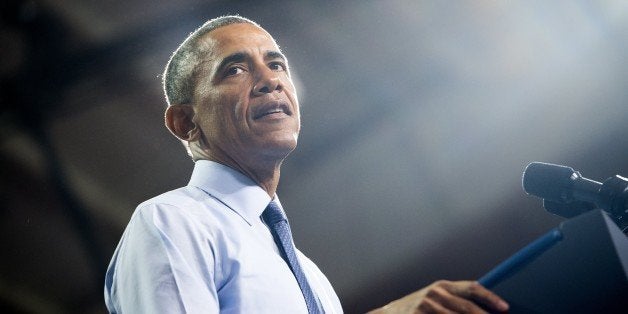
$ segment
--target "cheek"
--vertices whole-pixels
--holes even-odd
[[[214,94],[208,94],[202,101],[195,113],[195,122],[208,137],[213,138],[219,135],[219,134],[224,127],[224,119],[220,118],[224,115],[221,105],[221,99]]]
[[[219,102],[220,109],[215,113],[219,116],[220,123],[223,127],[223,130],[231,130],[230,133],[241,133],[244,128],[247,128],[248,122],[247,117],[248,109],[247,94],[240,89],[237,92],[232,90],[226,91],[220,99]],[[238,137],[232,134],[231,137]]]
[[[296,93],[297,94],[295,86],[292,81],[289,77],[285,77],[287,78],[284,78],[284,86],[288,87],[287,88],[294,97],[296,97]]]
[[[301,118],[300,111],[300,107],[298,103],[299,102],[295,103],[295,109],[294,109],[296,113],[297,122],[298,122],[300,128],[301,122],[300,116]]]
[[[295,105],[298,106],[298,98],[296,89],[291,79],[287,77],[284,81],[284,85],[286,88],[285,92]]]
[[[288,96],[294,106],[293,110],[295,111],[297,119],[298,120],[300,126],[300,107],[297,95],[296,96],[296,91],[289,91],[291,92],[287,93]]]
[[[234,121],[245,121],[246,119],[247,108],[248,108],[247,104],[244,100],[240,100],[236,102],[235,102],[230,109],[230,116],[233,117]]]
[[[195,122],[197,126],[198,126],[208,139],[216,137],[216,131],[221,127],[216,124],[220,122],[213,119],[216,113],[209,110],[203,110],[196,113],[195,118]]]

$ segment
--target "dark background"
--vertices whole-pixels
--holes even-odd
[[[160,84],[162,69],[174,48],[206,19],[233,12],[256,20],[274,36],[288,56],[300,94],[304,124],[298,150],[285,162],[279,194],[290,218],[296,242],[329,277],[349,314],[384,304],[437,279],[475,279],[562,220],[543,211],[538,200],[524,194],[519,182],[526,163],[537,160],[569,165],[596,180],[628,172],[626,130],[628,84],[628,5],[623,1],[385,1],[307,2],[303,1],[241,2],[194,0],[181,1],[9,0],[0,5],[0,77],[2,84],[0,126],[0,198],[0,312],[51,313],[103,313],[103,271],[135,206],[145,199],[186,184],[193,165],[176,139],[163,127],[164,102]]]

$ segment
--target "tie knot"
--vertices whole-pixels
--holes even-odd
[[[279,206],[275,201],[271,201],[266,208],[262,214],[262,217],[267,224],[272,225],[283,220],[287,220],[286,216],[285,215]]]

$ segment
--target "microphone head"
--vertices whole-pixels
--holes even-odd
[[[580,176],[572,167],[540,162],[533,162],[528,165],[524,171],[522,181],[523,188],[526,193],[551,201],[564,203],[571,200],[570,188],[574,185],[574,180]]]

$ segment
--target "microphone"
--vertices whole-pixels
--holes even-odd
[[[581,174],[570,167],[565,166],[539,162],[532,162],[526,168],[523,174],[523,188],[526,193],[548,200],[561,203],[566,203],[578,200],[588,202],[596,203],[602,183],[585,178]]]
[[[539,162],[532,162],[525,169],[522,180],[524,192],[542,198],[544,202],[544,207],[549,211],[558,215],[569,218],[583,212],[597,208],[601,208],[619,220],[625,220],[628,213],[628,180],[618,175],[608,178],[602,183],[586,178],[572,168],[565,166]],[[570,213],[569,208],[574,208]]]

